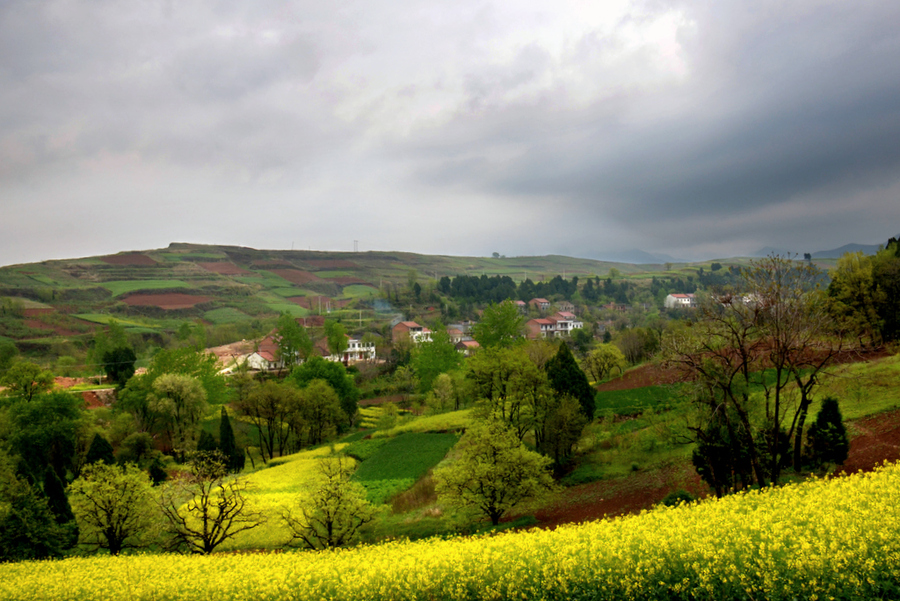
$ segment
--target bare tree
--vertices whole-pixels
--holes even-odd
[[[173,539],[173,547],[199,554],[211,554],[219,545],[240,533],[261,526],[267,520],[263,514],[248,507],[246,496],[248,481],[239,477],[228,477],[222,457],[217,453],[208,453],[196,453],[192,458],[190,474],[165,485],[160,497],[160,507],[168,523]]]

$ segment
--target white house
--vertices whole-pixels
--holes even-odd
[[[664,306],[667,308],[691,308],[696,306],[695,295],[691,293],[687,294],[682,294],[669,294],[664,301]]]

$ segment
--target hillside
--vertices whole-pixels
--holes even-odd
[[[234,325],[233,340],[258,336],[283,311],[300,318],[311,314],[343,314],[358,327],[378,330],[399,311],[383,299],[417,281],[426,290],[443,276],[505,275],[520,283],[528,278],[537,283],[560,275],[565,278],[594,276],[642,279],[657,275],[690,275],[704,266],[700,264],[635,265],[556,256],[506,258],[434,256],[400,252],[338,252],[261,250],[232,246],[212,246],[175,243],[164,249],[124,252],[113,255],[0,267],[0,336],[14,340],[20,351],[35,356],[59,352],[59,347],[89,337],[98,324],[105,325],[112,319],[131,332],[152,338],[175,332],[185,322],[221,327]],[[743,264],[746,260],[734,259],[731,264]]]

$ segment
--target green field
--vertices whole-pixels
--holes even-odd
[[[354,479],[366,487],[370,501],[374,503],[383,503],[395,494],[407,489],[422,477],[442,459],[458,440],[458,436],[450,433],[405,433],[382,442],[362,441],[353,444],[345,451],[352,454],[355,446],[358,452],[366,456],[354,475]]]
[[[251,318],[244,313],[236,309],[227,307],[204,312],[204,319],[218,325],[219,324],[241,323],[247,321]]]
[[[309,314],[310,311],[296,304],[288,302],[267,302],[266,305],[269,309],[276,313],[287,313],[295,317],[303,317]]]
[[[99,284],[108,290],[116,297],[133,292],[152,290],[185,288],[189,287],[186,282],[179,280],[149,280],[134,280],[112,281]]]
[[[358,285],[350,285],[343,288],[342,292],[342,296],[349,298],[375,298],[379,293],[378,289],[371,286],[362,285],[356,284]]]
[[[104,325],[106,325],[112,322],[125,327],[146,328],[154,328],[153,324],[148,324],[144,322],[112,316],[107,314],[78,314],[72,316],[89,322]]]
[[[677,392],[672,387],[664,386],[651,386],[637,389],[599,392],[596,397],[596,414],[601,415],[606,414],[624,416],[638,415],[649,410],[657,411],[668,410],[679,400]]]

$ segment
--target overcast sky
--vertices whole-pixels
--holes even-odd
[[[831,2],[747,0],[623,1],[347,0],[281,2],[10,0],[0,2],[0,265],[164,247],[171,241],[324,250],[382,250],[461,255],[566,255],[596,258],[633,248],[694,260],[736,256],[770,246],[801,253],[830,249],[852,242],[874,244],[900,233],[900,1]]]

